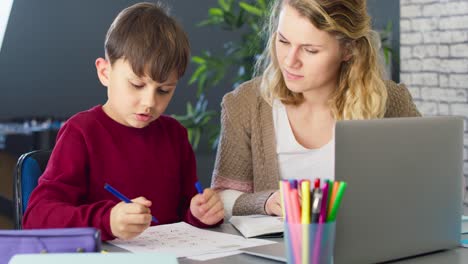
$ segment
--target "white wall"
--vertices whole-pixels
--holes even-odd
[[[468,0],[400,0],[400,10],[401,14],[400,25],[400,39],[401,43],[400,52],[400,80],[407,84],[419,109],[423,115],[459,115],[465,117],[465,158],[464,175],[468,177],[468,132],[467,128],[468,110]]]

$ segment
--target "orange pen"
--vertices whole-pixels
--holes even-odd
[[[328,205],[327,218],[328,220],[331,213],[331,210],[335,201],[337,192],[338,192],[339,186],[340,183],[338,181],[334,181],[333,184],[332,191]]]

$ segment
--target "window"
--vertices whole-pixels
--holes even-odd
[[[13,3],[14,0],[0,0],[0,52],[2,47],[3,39],[5,34],[8,21]]]

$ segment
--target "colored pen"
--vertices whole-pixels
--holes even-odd
[[[302,207],[301,211],[302,215],[301,217],[302,231],[302,263],[309,263],[309,238],[309,233],[310,215],[310,202],[311,198],[310,187],[310,180],[303,180],[301,183],[301,189],[302,193],[301,197],[302,201]]]
[[[295,188],[291,188],[290,194],[291,198],[290,198],[293,215],[292,220],[294,224],[300,224],[301,222],[301,211],[299,199],[299,193],[300,189]],[[293,228],[292,227],[293,231],[291,235],[293,242],[296,241],[295,243],[300,243],[301,233],[300,234],[300,229]],[[293,245],[295,259],[300,259],[301,253],[301,248],[297,245]],[[297,180],[296,183],[296,187],[298,187],[297,184]]]
[[[299,198],[299,194],[298,189],[291,189],[290,193],[291,197],[291,206],[293,214],[292,221],[293,219],[293,223],[300,224],[301,222],[301,208]]]
[[[322,191],[322,200],[320,214],[319,219],[319,223],[325,223],[327,218],[327,212],[328,200],[329,182],[327,181],[325,181]]]
[[[345,182],[340,182],[340,184],[337,192],[336,197],[331,209],[331,213],[329,215],[327,220],[331,221],[335,221],[337,216],[337,212],[342,200],[343,195],[346,189],[347,183]]]
[[[312,193],[311,197],[313,197],[314,192],[319,188],[320,188],[320,178],[318,178],[314,180],[314,184]]]
[[[334,202],[335,204],[336,195],[338,191],[340,183],[341,182],[335,181],[333,183],[333,187],[332,192],[330,198],[330,200],[328,204],[327,221],[331,220],[330,219],[331,212]]]
[[[286,180],[282,182],[283,184],[284,200],[286,215],[286,221],[289,223],[293,223],[293,214],[291,198],[291,191],[290,182]]]
[[[105,189],[118,198],[126,203],[132,203],[132,201],[121,193],[114,188],[108,184],[106,183],[104,187]],[[152,217],[152,221],[156,223],[158,223],[158,221],[153,215]]]
[[[322,200],[322,192],[319,187],[318,189],[314,191],[314,194],[312,206],[312,212],[311,223],[318,223],[319,221],[320,212],[322,204],[321,202]]]
[[[290,179],[289,181],[290,183],[290,187],[291,191],[293,189],[297,189],[298,187],[298,181],[295,179]]]
[[[304,224],[309,224],[310,222],[310,195],[310,182],[307,180],[305,180],[301,182],[301,189],[302,193],[301,197],[302,201],[302,208],[301,212],[302,214],[301,219],[301,223]]]
[[[203,188],[202,188],[200,183],[198,180],[195,184],[195,186],[197,190],[198,193],[201,194],[203,193]]]
[[[328,208],[332,205],[330,205],[331,203],[331,199],[333,188],[333,181],[329,180],[327,180],[328,184],[327,203],[327,205],[325,213],[325,223],[326,221],[328,212]]]
[[[285,200],[286,219],[287,223],[294,224],[301,223],[296,221],[294,207],[293,196],[296,195],[296,201],[298,201],[297,196],[297,190],[292,188],[293,181],[289,180],[283,180],[284,202]],[[288,245],[292,250],[287,252],[293,256],[293,259],[300,259],[300,252],[298,252],[299,246],[296,244],[300,242],[300,233],[297,233],[297,229],[291,226],[292,227],[285,230],[289,239]],[[294,195],[293,190],[295,190],[296,192]]]

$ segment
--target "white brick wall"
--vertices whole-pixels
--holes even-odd
[[[408,87],[418,108],[424,116],[435,115],[459,115],[465,117],[465,157],[464,174],[468,178],[468,131],[466,125],[468,121],[468,0],[400,0],[400,35],[400,71],[400,78]]]

